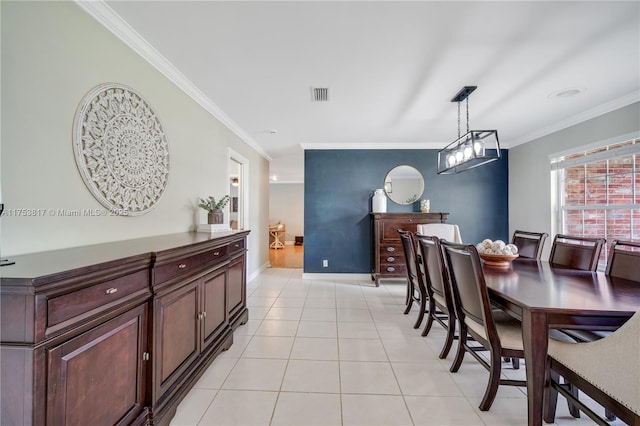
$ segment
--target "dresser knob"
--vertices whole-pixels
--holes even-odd
[[[215,256],[219,256],[220,252],[218,251],[217,251],[212,254]]]
[[[387,272],[393,272],[395,271],[395,267],[390,267],[392,266],[388,267],[387,268]]]
[[[110,288],[105,291],[107,295],[108,294],[113,294],[117,292],[119,290],[116,288]]]
[[[393,257],[388,257],[387,260],[389,262],[394,262],[395,260],[395,258]]]
[[[183,263],[184,264],[179,264],[178,267],[179,269],[183,269],[186,268],[187,265]]]
[[[393,247],[387,247],[387,251],[390,252],[394,252],[395,250],[395,248]]]

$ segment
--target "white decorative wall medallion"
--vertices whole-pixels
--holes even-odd
[[[169,153],[167,140],[160,121],[151,107],[145,99],[131,88],[120,84],[103,84],[94,88],[84,97],[76,114],[74,122],[73,145],[77,166],[86,185],[95,198],[112,213],[123,215],[142,215],[151,210],[160,199],[166,187],[169,173]]]

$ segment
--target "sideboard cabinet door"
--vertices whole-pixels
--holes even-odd
[[[227,312],[226,295],[227,275],[228,273],[226,268],[220,268],[208,274],[203,277],[201,283],[202,305],[202,351],[206,350],[207,346],[216,341],[227,325]]]
[[[198,357],[200,349],[199,326],[199,314],[198,285],[201,280],[197,279],[169,293],[154,298],[154,374],[155,400],[165,393],[178,378],[183,371]]]
[[[243,252],[242,255],[234,258],[230,261],[229,270],[228,302],[229,316],[229,320],[232,328],[234,329],[238,326],[247,322],[248,318],[248,311],[246,307],[246,270],[245,261],[246,257]]]
[[[47,367],[47,425],[102,425],[129,424],[143,411],[145,403],[146,364],[144,351],[147,339],[147,304],[145,303],[67,341],[46,349]]]

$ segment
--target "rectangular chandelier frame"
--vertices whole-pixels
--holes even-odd
[[[456,174],[491,162],[501,158],[501,152],[498,139],[497,130],[469,130],[469,106],[468,97],[478,86],[464,86],[450,101],[458,103],[458,139],[457,139],[438,152],[438,157],[437,174]],[[466,99],[467,112],[466,110],[466,119],[467,133],[460,137],[460,103]]]

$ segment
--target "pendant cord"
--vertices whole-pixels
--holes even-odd
[[[469,99],[467,96],[466,103],[466,120],[467,132],[468,134],[470,130],[469,125]]]
[[[460,102],[457,102],[458,108],[458,120],[457,125],[458,123],[458,140],[461,136],[460,127]]]

